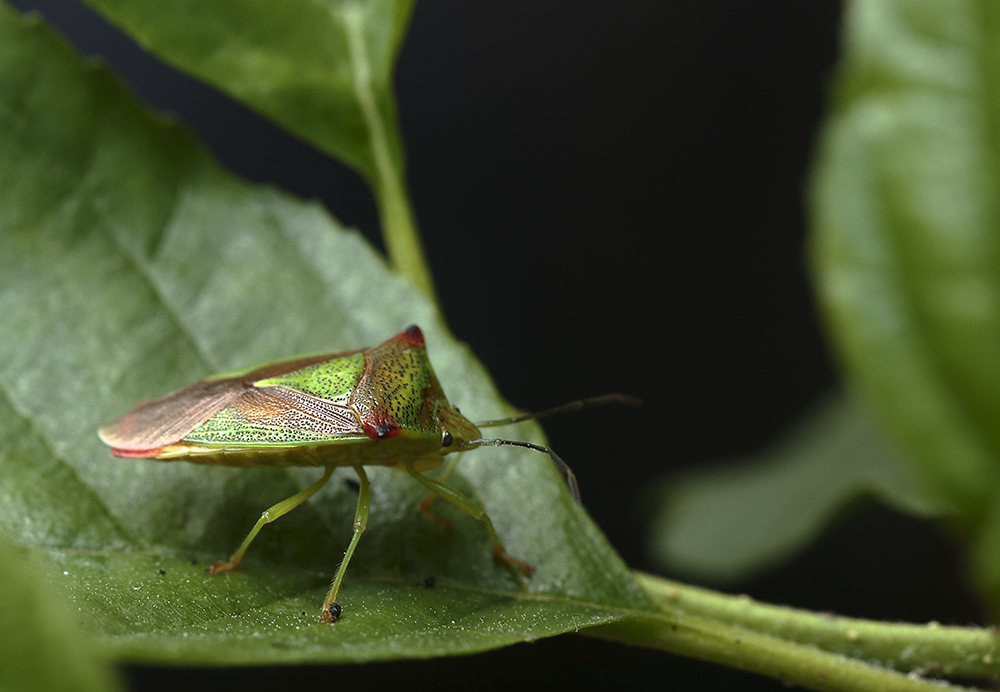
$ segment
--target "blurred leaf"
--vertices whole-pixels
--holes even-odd
[[[666,570],[715,583],[737,582],[789,558],[809,543],[845,507],[863,497],[879,496],[903,511],[921,515],[939,515],[946,511],[925,494],[869,418],[845,395],[835,395],[822,402],[772,448],[750,457],[728,461],[686,475],[666,484],[652,527],[651,554]]]
[[[413,7],[413,0],[282,0],[231,0],[217,4],[188,0],[155,5],[144,0],[89,0],[90,4],[162,60],[214,86],[358,171],[372,188],[378,206],[384,242],[393,267],[435,301],[434,285],[406,191],[404,154],[392,81],[394,68]]]
[[[84,638],[75,623],[77,612],[67,607],[61,593],[42,584],[44,572],[28,561],[27,551],[14,546],[0,537],[0,630],[0,689],[13,692],[109,692],[120,688],[118,681],[108,666],[95,659],[92,644]]]
[[[216,3],[181,0],[162,5],[139,0],[87,0],[88,4],[128,32],[140,45],[172,66],[199,78],[261,113],[318,148],[344,161],[376,185],[379,156],[386,156],[398,170],[404,167],[392,81],[393,72],[413,6],[412,0],[287,0],[232,0]],[[388,139],[380,144],[376,139],[383,130]],[[381,119],[379,128],[373,128],[372,117]]]
[[[573,505],[560,475],[544,455],[506,447],[467,453],[452,480],[486,506],[509,551],[539,568],[525,584],[492,557],[482,523],[442,506],[456,528],[449,535],[415,508],[424,491],[403,473],[374,469],[371,519],[342,592],[343,618],[333,626],[318,623],[319,605],[351,531],[356,495],[337,478],[307,504],[263,530],[240,571],[212,578],[203,574],[205,563],[228,556],[263,510],[316,478],[316,469],[232,469],[114,458],[96,438],[96,426],[144,400],[218,371],[305,352],[334,351],[376,343],[415,321],[423,326],[434,367],[451,400],[474,417],[494,418],[508,411],[476,358],[444,333],[433,307],[354,233],[343,229],[320,208],[269,188],[250,186],[221,170],[182,127],[146,115],[104,68],[83,62],[38,19],[24,19],[0,3],[0,385],[0,528],[28,549],[69,590],[68,612],[80,612],[92,632],[118,656],[151,661],[230,663],[361,661],[477,651],[656,610],[583,510]],[[528,440],[542,441],[539,428],[529,425],[521,431]]]
[[[1000,476],[1000,191],[1000,6],[996,3],[895,0],[877,3],[850,2],[845,18],[844,56],[836,83],[834,105],[825,127],[813,180],[813,256],[818,288],[838,351],[850,378],[912,459],[925,489],[964,514],[967,526],[977,533],[996,511]],[[979,544],[979,577],[997,600],[1000,595],[1000,539]]]

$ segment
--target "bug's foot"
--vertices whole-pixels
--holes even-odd
[[[328,606],[324,606],[321,615],[321,622],[330,623],[336,622],[340,618],[342,611],[341,607],[338,603],[334,602]]]
[[[527,577],[531,577],[535,571],[535,567],[512,556],[506,553],[502,547],[494,546],[493,551],[494,555],[505,562],[512,567],[522,572]]]
[[[207,574],[212,575],[218,574],[235,569],[239,566],[239,562],[229,561],[223,561],[217,562],[205,569]]]

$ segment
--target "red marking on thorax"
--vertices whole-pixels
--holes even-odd
[[[395,436],[402,432],[402,428],[397,424],[383,420],[369,420],[362,423],[364,429],[367,435],[372,439],[387,439]]]

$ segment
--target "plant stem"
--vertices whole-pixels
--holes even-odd
[[[342,11],[347,32],[353,70],[354,88],[367,128],[376,170],[376,180],[369,180],[376,198],[387,253],[394,269],[409,279],[440,308],[430,270],[416,224],[406,187],[401,142],[390,111],[391,124],[380,109],[371,78],[370,61],[365,33],[364,9],[360,5],[346,4]]]
[[[994,678],[997,674],[997,634],[990,628],[947,627],[934,623],[923,625],[887,623],[842,617],[755,602],[747,597],[728,595],[641,573],[634,574],[662,610],[662,615],[621,621],[584,630],[589,635],[655,648],[756,672],[815,689],[845,692],[941,689],[942,681],[924,679],[921,675],[934,674],[975,678]]]
[[[681,613],[672,617],[665,613],[663,617],[612,623],[583,630],[587,634],[623,642],[656,648],[778,678],[784,682],[830,692],[927,692],[945,689],[941,682],[908,675],[802,644],[787,641],[757,632]]]
[[[418,289],[440,309],[431,271],[425,255],[401,172],[397,176],[395,170],[384,175],[380,165],[380,183],[377,187],[377,199],[384,240],[390,261],[395,270],[412,281]]]
[[[934,622],[922,625],[882,622],[844,617],[757,602],[745,596],[732,596],[636,572],[636,577],[658,604],[667,610],[725,623],[800,644],[811,645],[826,651],[868,661],[897,670],[974,677],[995,677],[999,671],[997,634],[990,628],[943,626]]]

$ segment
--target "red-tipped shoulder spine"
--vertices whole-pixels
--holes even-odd
[[[425,347],[425,342],[424,337],[420,328],[415,324],[410,326],[396,337],[401,343],[407,347]]]

